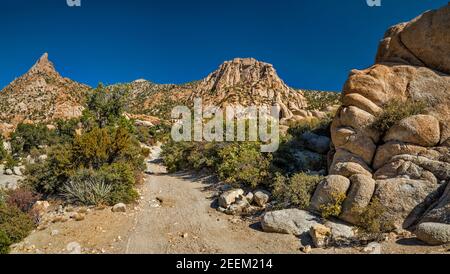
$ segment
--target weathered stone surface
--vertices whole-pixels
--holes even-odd
[[[77,242],[72,242],[68,244],[67,243],[66,249],[69,254],[82,254],[82,249],[81,245]]]
[[[320,154],[326,154],[330,149],[330,145],[331,141],[330,138],[329,138],[325,136],[321,136],[310,132],[305,132],[301,137],[305,144],[305,147],[310,150]]]
[[[432,245],[441,245],[445,244],[450,243],[450,224],[430,223],[421,223],[417,228],[415,232],[417,238],[426,243]]]
[[[334,155],[333,161],[330,168],[329,175],[340,175],[348,178],[354,175],[361,174],[369,176],[373,175],[372,174],[372,169],[358,156],[351,153],[344,149],[339,148]]]
[[[238,200],[225,209],[225,213],[229,215],[239,215],[243,213],[246,213],[247,209],[250,207],[250,203],[246,200],[248,199],[243,198]]]
[[[435,158],[439,157],[439,152],[420,146],[405,143],[401,142],[393,141],[394,142],[389,142],[378,147],[373,163],[373,169],[377,170],[382,167],[391,160],[394,156],[407,154],[408,155],[421,156],[425,156],[428,158],[432,157]]]
[[[436,200],[436,189],[439,183],[450,180],[450,155],[447,148],[450,144],[450,78],[449,74],[450,38],[450,8],[447,6],[438,10],[427,12],[410,22],[400,24],[389,29],[380,45],[377,57],[377,64],[363,70],[353,70],[345,84],[342,97],[343,105],[338,111],[331,126],[332,145],[334,156],[329,167],[329,174],[350,178],[355,175],[363,175],[377,180],[375,198],[380,197],[383,203],[388,209],[388,217],[395,221],[398,227],[413,225]],[[377,115],[383,113],[385,106],[393,101],[403,102],[408,101],[421,101],[427,105],[421,115],[412,115],[398,122],[385,132],[377,132],[373,124]],[[443,206],[433,218],[442,219]],[[340,217],[350,221],[355,221],[347,213]],[[427,214],[431,214],[432,210],[428,210]],[[345,211],[349,210],[347,204]]]
[[[325,226],[320,224],[316,224],[311,227],[309,233],[316,248],[321,248],[326,247],[329,243],[331,239],[332,233],[331,234],[331,229]]]
[[[450,183],[447,183],[447,185],[442,195],[441,196],[433,206],[432,205],[420,221],[422,222],[435,222],[439,223],[450,224]]]
[[[382,112],[382,109],[370,100],[361,95],[356,93],[351,93],[353,94],[348,94],[343,97],[342,101],[343,105],[348,107],[350,106],[354,106],[360,109],[373,115],[377,115]]]
[[[351,127],[357,132],[369,137],[376,143],[380,137],[380,133],[375,130],[370,126],[375,122],[376,118],[375,116],[365,111],[353,106],[345,107],[341,110],[336,119],[339,119],[340,123],[340,127]]]
[[[374,178],[378,180],[383,180],[393,178],[401,178],[417,180],[426,180],[436,184],[438,183],[438,180],[433,173],[430,172],[412,162],[406,160],[400,159],[394,159],[392,160],[381,168],[377,170],[375,174],[374,173]]]
[[[127,208],[125,204],[121,203],[114,205],[112,209],[113,212],[126,212],[127,210]]]
[[[269,192],[261,190],[257,190],[259,191],[256,191],[253,198],[255,203],[259,206],[261,207],[265,207],[267,203],[268,203],[270,199],[270,195],[271,195]]]
[[[447,52],[450,52],[450,34],[448,31],[450,28],[450,6],[446,6],[438,10],[429,11],[421,15],[410,22],[397,25],[389,29],[380,45],[377,56],[377,62],[404,62],[418,66],[426,66],[445,73],[450,74],[450,57]]]
[[[440,128],[439,121],[435,117],[428,115],[416,115],[404,119],[394,126],[389,130],[384,138],[384,142],[397,141],[414,144],[425,147],[430,147],[434,146],[438,144],[440,140]]]
[[[413,163],[418,166],[432,173],[437,179],[442,180],[448,180],[450,177],[450,163],[435,160],[431,160],[425,157],[420,156],[404,155],[399,155],[394,157],[390,160],[393,162],[401,160],[407,161]]]
[[[336,175],[330,175],[321,182],[318,186],[311,200],[311,204],[310,207],[312,211],[321,212],[321,206],[327,205],[335,202],[336,195],[342,194],[346,194],[350,186],[350,180],[342,176]]]
[[[287,210],[274,211],[266,213],[262,218],[261,223],[263,230],[267,232],[272,232],[286,234],[292,234],[296,236],[307,236],[311,227],[315,225],[320,223],[320,217],[317,216],[309,212],[297,209],[285,209]]]
[[[351,185],[350,190],[347,195],[347,197],[342,206],[342,213],[340,217],[341,219],[353,224],[357,224],[359,219],[359,212],[365,208],[369,205],[375,190],[376,182],[370,177],[363,175],[355,175],[350,178]]]
[[[427,197],[438,189],[438,185],[432,183],[427,181],[403,179],[400,178],[396,179],[392,179],[377,181],[376,191],[374,195],[386,209],[383,215],[388,220],[397,228],[407,228],[419,219],[429,206]]]
[[[294,169],[307,170],[313,171],[316,170],[320,167],[322,167],[322,165],[325,160],[325,156],[321,154],[317,153],[304,149],[292,149],[292,152],[293,160],[291,164],[294,168]]]
[[[227,208],[236,201],[238,197],[242,196],[244,193],[245,192],[241,189],[235,189],[224,192],[220,195],[218,200],[219,206],[223,208]]]

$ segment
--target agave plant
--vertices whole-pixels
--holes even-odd
[[[62,196],[68,201],[72,203],[76,203],[84,205],[98,205],[106,203],[110,194],[112,190],[112,186],[107,184],[104,180],[99,178],[93,177],[82,176],[73,178],[66,183],[64,185],[62,189]]]

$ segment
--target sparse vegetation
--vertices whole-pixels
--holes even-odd
[[[306,209],[309,207],[312,196],[317,186],[323,178],[317,175],[309,175],[305,173],[299,173],[289,178],[288,178],[280,174],[276,175],[272,185],[272,192],[274,196],[279,203],[285,207],[293,206],[298,207],[302,209]]]
[[[330,126],[332,121],[332,117],[328,117],[322,118],[323,119],[315,118],[305,119],[301,121],[292,123],[289,126],[288,132],[292,137],[296,138],[300,138],[303,133],[310,132],[315,133],[319,135],[330,136]]]
[[[217,170],[219,177],[226,182],[235,186],[241,184],[255,188],[266,183],[271,174],[269,170],[272,155],[260,153],[260,143],[248,142],[244,142],[242,143],[233,143],[226,146],[219,151],[219,161],[217,165]]]
[[[378,116],[376,120],[372,125],[373,128],[380,132],[385,132],[393,126],[398,122],[410,116],[421,114],[423,114],[427,107],[426,103],[422,101],[418,101],[408,100],[406,101],[394,100],[386,104],[383,108],[383,112]]]
[[[308,103],[308,110],[323,110],[327,107],[329,106],[340,105],[341,103],[341,94],[337,92],[316,91],[312,90],[303,90],[304,96],[306,99]]]
[[[12,170],[18,165],[19,161],[12,156],[12,155],[8,153],[5,158],[4,161],[4,170],[10,169],[11,170]]]
[[[360,216],[358,224],[362,229],[361,236],[369,237],[373,237],[377,238],[382,233],[391,231],[394,229],[394,225],[392,221],[386,215],[386,208],[379,200],[375,198],[371,202],[366,208],[362,209],[356,209]]]
[[[17,155],[21,155],[29,153],[34,148],[39,148],[43,146],[47,146],[53,144],[55,140],[54,132],[50,131],[44,124],[35,124],[37,125],[29,124],[19,124],[17,128],[11,137],[11,145],[13,154]]]
[[[77,121],[62,122],[58,123],[57,131],[60,138],[58,143],[41,150],[41,153],[47,155],[46,159],[37,161],[26,166],[24,183],[34,190],[46,196],[55,196],[65,198],[69,202],[92,205],[101,203],[112,204],[120,202],[129,203],[134,201],[138,197],[134,187],[141,179],[140,173],[145,170],[144,157],[149,151],[141,148],[140,144],[135,135],[133,125],[121,115],[123,97],[123,91],[107,91],[101,84],[92,94],[88,101],[88,107],[84,112],[81,121],[83,125],[81,135],[75,134],[75,129],[78,125]]]
[[[35,225],[31,218],[28,214],[23,212],[15,206],[10,206],[6,204],[0,204],[0,254],[5,254],[9,253],[10,245],[19,242],[25,238],[31,231]]]
[[[321,213],[323,218],[327,219],[330,217],[337,217],[341,214],[342,210],[342,205],[346,198],[346,194],[344,193],[339,193],[335,192],[337,193],[332,193],[332,202],[320,206]]]
[[[4,147],[4,141],[3,137],[0,131],[0,161],[1,161],[7,156],[7,152]]]

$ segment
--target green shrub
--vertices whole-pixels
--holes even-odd
[[[292,122],[289,126],[288,133],[292,136],[297,138],[307,132],[310,132],[325,136],[330,136],[330,126],[332,121],[332,117],[327,116],[327,117],[321,119],[317,118],[313,118],[305,119],[300,121]]]
[[[3,137],[0,131],[0,161],[4,161],[2,160],[7,156],[7,152],[4,147],[4,141]]]
[[[383,106],[383,112],[379,115],[377,117],[375,121],[372,125],[373,128],[381,132],[385,132],[397,123],[402,120],[410,116],[421,114],[423,114],[428,105],[422,101],[416,101],[408,100],[406,101],[394,100]]]
[[[171,172],[175,172],[187,169],[191,167],[189,162],[187,160],[189,155],[194,148],[196,143],[190,142],[178,142],[170,141],[162,146],[162,152],[161,156],[168,171]]]
[[[341,103],[341,93],[335,92],[321,91],[307,90],[303,90],[304,97],[305,97],[308,103],[308,105],[307,109],[310,110],[322,110],[329,106],[338,105],[342,104]]]
[[[48,129],[46,125],[42,124],[38,124],[34,125],[30,124],[19,124],[14,132],[11,137],[11,145],[13,154],[24,155],[22,154],[27,154],[34,148],[40,148],[38,147],[54,144],[56,143],[56,137],[55,132]]]
[[[346,194],[344,193],[332,193],[332,202],[320,206],[321,213],[323,218],[327,219],[330,217],[337,217],[341,214],[342,210],[342,205],[346,198]]]
[[[24,213],[17,208],[3,205],[4,206],[0,206],[0,253],[5,254],[9,252],[9,247],[11,244],[19,242],[28,236],[28,235],[34,227],[34,224],[31,218],[25,213]]]
[[[393,231],[394,227],[393,221],[386,216],[385,212],[386,214],[387,209],[379,200],[375,198],[371,202],[366,208],[362,209],[356,209],[359,216],[358,224],[362,229],[362,235],[378,235],[386,232]]]
[[[109,126],[118,124],[123,117],[122,116],[124,109],[125,101],[127,94],[127,90],[121,87],[114,89],[107,89],[100,83],[97,88],[92,92],[87,101],[87,108],[83,114],[82,122],[84,122],[86,128],[90,131],[92,124],[101,128]]]
[[[266,155],[260,152],[260,144],[253,142],[245,142],[241,143],[233,143],[228,145],[221,149],[218,153],[219,158],[217,167],[217,171],[220,179],[230,184],[238,186],[238,185],[243,184],[248,186],[255,187],[268,182],[270,174],[269,170],[272,156],[269,154]]]
[[[24,175],[25,175],[24,183],[37,192],[46,195],[53,195],[58,193],[63,183],[67,182],[75,171],[77,167],[73,159],[74,159],[72,147],[70,144],[64,144],[62,145],[56,145],[47,149],[47,159],[43,161],[38,161],[33,164],[27,164]]]
[[[4,167],[5,171],[6,169],[10,169],[12,170],[18,165],[19,161],[14,158],[11,154],[7,154],[4,160],[5,160]]]
[[[55,134],[57,135],[58,139],[58,143],[72,143],[76,135],[76,131],[80,122],[80,119],[76,118],[73,119],[65,120],[61,119],[57,120],[56,123],[56,127]]]
[[[272,185],[272,193],[278,202],[288,206],[297,206],[303,209],[307,209],[309,207],[312,196],[317,186],[323,178],[320,176],[313,175],[309,175],[305,173],[298,173],[290,178],[277,174]]]
[[[107,165],[103,166],[99,171],[99,176],[103,179],[106,184],[112,187],[111,193],[108,196],[107,202],[111,205],[119,203],[131,203],[136,201],[139,196],[135,188],[135,186],[138,181],[136,174],[141,174],[137,172],[135,173],[133,168],[129,164],[125,163],[113,163],[115,164]]]

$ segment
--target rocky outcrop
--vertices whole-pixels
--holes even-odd
[[[287,234],[291,234],[299,237],[303,245],[315,243],[315,246],[319,246],[323,247],[329,245],[338,245],[347,244],[355,240],[356,234],[355,228],[346,224],[332,220],[324,220],[320,217],[309,212],[297,209],[287,209],[283,210],[268,212],[262,216],[261,223],[263,230],[267,232]],[[319,230],[324,231],[327,233],[319,233]]]
[[[427,12],[408,23],[400,24],[389,29],[379,47],[375,65],[365,70],[353,70],[346,83],[342,95],[342,105],[333,121],[331,129],[332,141],[336,151],[330,167],[331,178],[338,175],[349,179],[350,185],[339,189],[348,189],[341,218],[348,222],[357,223],[358,217],[354,209],[367,207],[376,198],[386,209],[383,215],[398,227],[408,228],[425,221],[449,223],[450,213],[448,207],[449,193],[441,191],[442,185],[450,180],[450,40],[450,5],[437,10]],[[419,115],[413,114],[397,122],[383,133],[374,124],[384,112],[386,105],[393,101],[404,102],[420,101],[426,104],[425,110]],[[320,184],[314,196],[313,201],[329,199],[329,184]]]
[[[84,108],[83,106],[88,86],[75,82],[67,78],[63,78],[55,69],[52,62],[49,61],[48,54],[44,54],[28,72],[15,80],[2,90],[0,92],[0,131],[6,135],[14,130],[18,124],[24,122],[28,123],[45,122],[49,122],[59,118],[64,119],[72,118],[80,116]]]
[[[282,118],[287,119],[292,119],[297,114],[301,116],[308,103],[302,93],[287,86],[279,77],[274,69],[273,65],[258,61],[252,58],[237,58],[224,63],[215,71],[199,83],[198,87],[192,95],[191,100],[194,98],[203,98],[204,105],[210,105],[223,107],[228,106],[240,106],[244,107],[251,106],[279,106]]]

